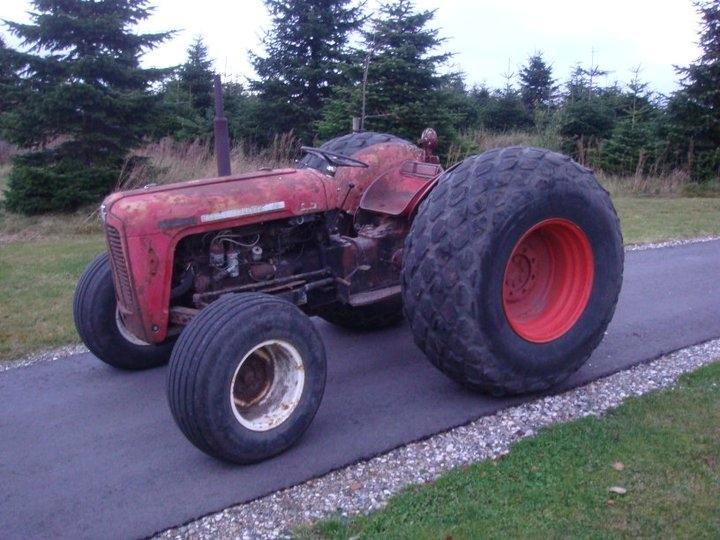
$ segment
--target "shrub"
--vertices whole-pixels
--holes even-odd
[[[55,211],[70,211],[89,203],[95,202],[112,189],[117,177],[117,167],[88,166],[68,158],[57,160],[53,158],[53,152],[18,155],[13,158],[13,166],[8,179],[8,189],[5,193],[5,205],[9,210],[29,215]]]

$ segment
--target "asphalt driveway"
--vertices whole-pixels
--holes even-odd
[[[273,460],[250,466],[233,466],[215,461],[194,448],[175,427],[165,400],[165,368],[139,373],[122,373],[105,366],[87,353],[0,373],[0,534],[5,538],[67,537],[72,538],[141,537],[326,473],[332,470],[492,413],[517,402],[534,398],[494,399],[464,391],[435,370],[413,344],[407,327],[367,334],[343,331],[317,320],[328,350],[329,370],[325,398],[312,427],[298,445]],[[565,385],[575,386],[689,345],[720,337],[720,241],[626,253],[625,283],[617,313],[604,341],[586,366]]]

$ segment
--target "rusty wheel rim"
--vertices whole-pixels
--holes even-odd
[[[298,350],[290,343],[280,340],[270,340],[255,346],[241,359],[234,373],[230,387],[230,401],[233,412],[238,422],[244,427],[253,431],[267,431],[279,426],[291,416],[299,404],[305,382],[305,373],[302,358]]]
[[[590,242],[582,229],[569,220],[556,218],[542,221],[529,229],[516,244],[507,263],[503,280],[502,298],[504,311],[509,324],[518,335],[528,341],[536,343],[546,343],[560,338],[575,325],[587,307],[592,289],[594,274],[594,258]]]

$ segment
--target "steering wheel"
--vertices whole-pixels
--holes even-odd
[[[345,155],[327,151],[322,149],[312,147],[302,146],[301,150],[309,154],[318,156],[325,160],[329,164],[338,167],[350,167],[369,168],[368,164],[359,160],[354,159]]]

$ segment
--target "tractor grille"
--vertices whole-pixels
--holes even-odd
[[[106,233],[112,265],[114,273],[118,299],[122,306],[130,309],[133,305],[133,299],[132,288],[124,253],[120,234],[118,230],[111,226],[106,226]]]

